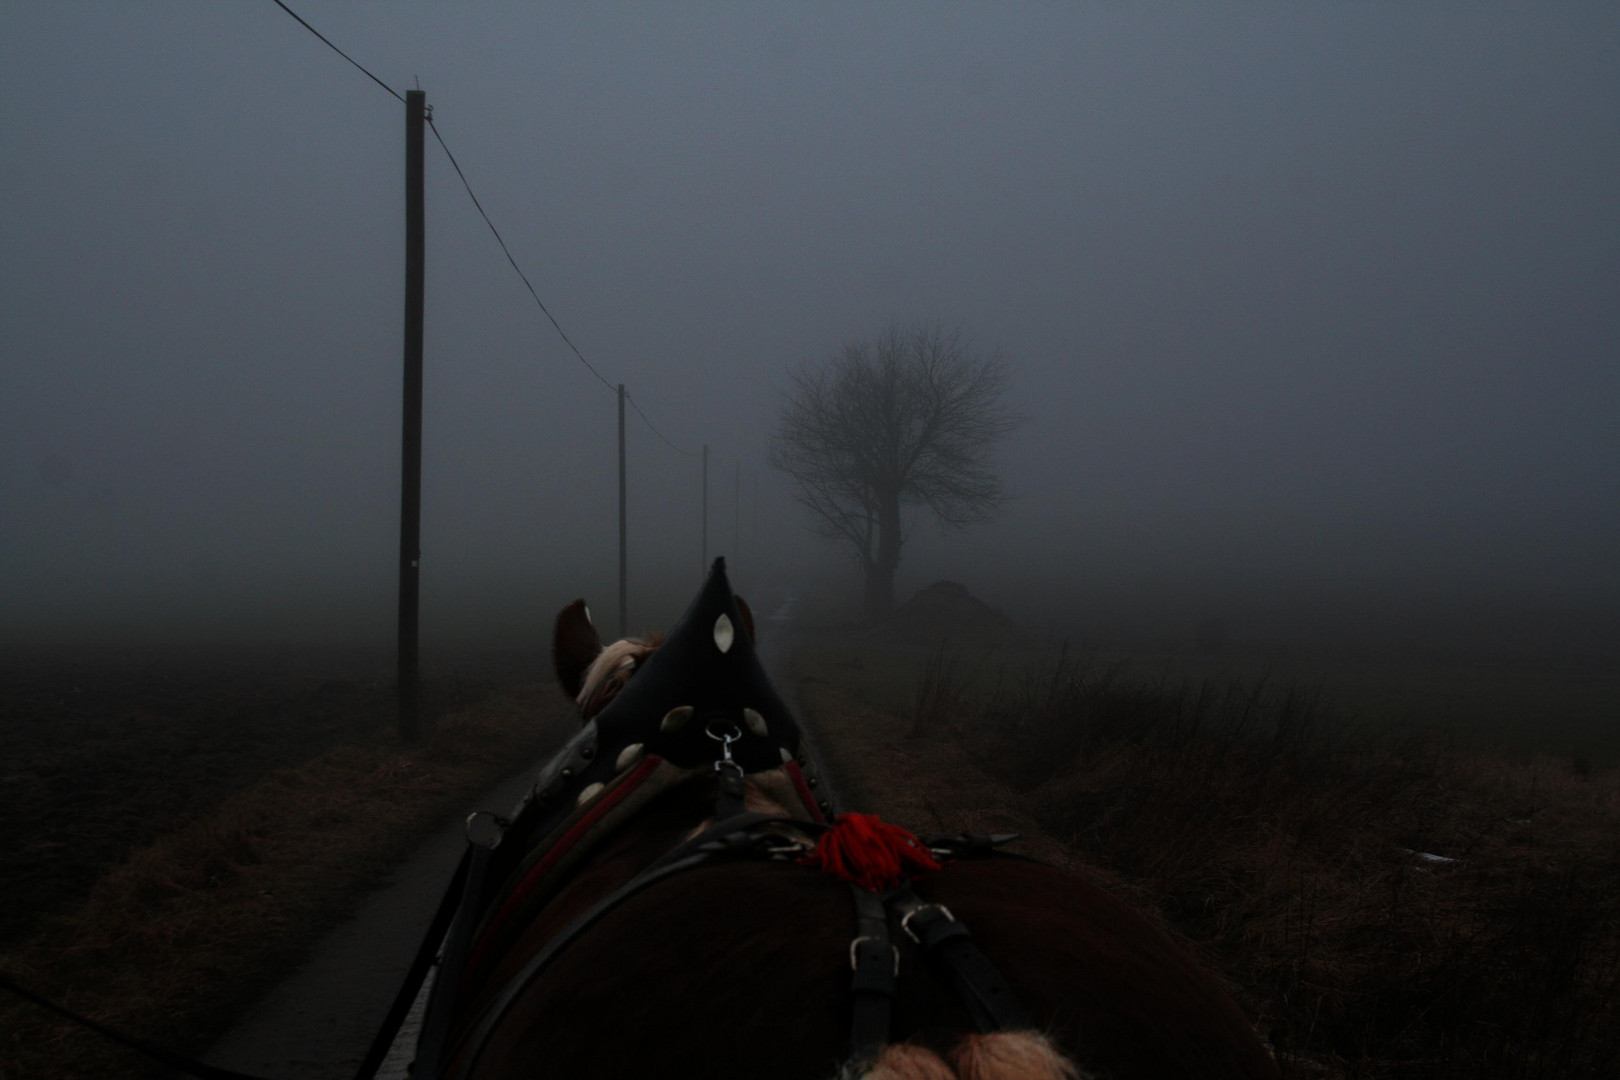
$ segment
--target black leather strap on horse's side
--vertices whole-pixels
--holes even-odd
[[[475,845],[469,844],[462,856],[441,901],[419,946],[405,979],[356,1073],[356,1080],[372,1080],[384,1060],[414,1002],[462,900]]]
[[[470,843],[465,887],[448,934],[435,978],[434,992],[430,995],[417,1045],[416,1062],[412,1070],[413,1080],[438,1080],[440,1059],[454,1012],[458,987],[469,956],[474,935],[483,913],[477,902],[485,887],[494,849],[482,844]]]
[[[851,1022],[849,1046],[851,1060],[866,1060],[874,1057],[890,1040],[892,1007],[897,987],[899,952],[890,937],[885,896],[852,884],[858,934],[850,943],[851,985]]]
[[[889,903],[900,913],[902,929],[922,946],[931,963],[954,984],[980,1032],[1027,1028],[1032,1026],[1027,1013],[998,970],[983,953],[968,931],[944,905],[922,901],[907,885],[892,894]]]

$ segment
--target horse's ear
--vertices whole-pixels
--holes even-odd
[[[577,600],[560,611],[556,619],[552,648],[554,668],[562,688],[570,698],[577,697],[583,685],[585,675],[591,664],[602,651],[601,640],[591,620],[585,600]]]
[[[744,599],[739,595],[734,595],[734,599],[737,605],[742,622],[749,638],[750,642],[757,642],[753,617],[750,608]]]

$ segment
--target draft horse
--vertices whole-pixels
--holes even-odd
[[[944,836],[921,838],[863,815],[834,815],[797,726],[754,653],[752,617],[717,560],[702,592],[665,640],[601,643],[581,600],[558,615],[553,656],[562,687],[579,702],[584,726],[548,766],[510,819],[488,817],[445,940],[417,1048],[415,1080],[487,1080],[522,1077],[768,1077],[780,1080],[1119,1077],[1271,1078],[1279,1074],[1267,1049],[1218,983],[1138,911],[1085,879],[1001,851],[1002,837]]]

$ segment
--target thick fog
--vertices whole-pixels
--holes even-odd
[[[360,5],[302,0],[290,6],[394,89],[423,88],[440,132],[541,297],[587,358],[684,451],[711,446],[710,554],[731,554],[743,590],[860,590],[848,557],[816,540],[763,456],[790,365],[824,360],[890,322],[958,325],[1011,365],[1011,403],[1030,417],[1001,451],[1010,501],[998,522],[943,536],[919,514],[900,574],[901,592],[950,576],[1032,624],[1130,635],[1217,617],[1271,639],[1338,626],[1387,641],[1479,635],[1529,650],[1615,639],[1620,573],[1620,10],[1611,5],[547,5]],[[0,10],[0,631],[8,641],[104,636],[392,641],[398,528],[405,122],[399,103],[266,0],[262,3],[16,4]],[[604,613],[616,606],[616,399],[564,346],[510,268],[430,133],[427,158],[427,278],[422,590],[424,642],[543,638],[552,611],[579,594]],[[632,412],[628,430],[632,622],[655,625],[677,612],[700,576],[699,459],[672,450]]]

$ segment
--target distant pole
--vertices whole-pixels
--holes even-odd
[[[417,89],[406,92],[406,260],[401,510],[397,657],[398,723],[401,738],[413,739],[419,731],[419,687],[418,640],[424,287],[424,141],[425,93]]]
[[[734,563],[740,563],[740,461],[734,463],[734,521],[732,558]],[[732,572],[735,573],[735,565]]]
[[[618,484],[619,506],[619,627],[621,637],[629,637],[627,609],[627,541],[626,496],[625,391],[624,384],[618,384]]]
[[[707,443],[702,445],[702,506],[701,510],[702,528],[702,545],[701,549],[702,571],[706,578],[708,571],[708,531],[707,526],[708,492],[708,470],[709,448]]]

